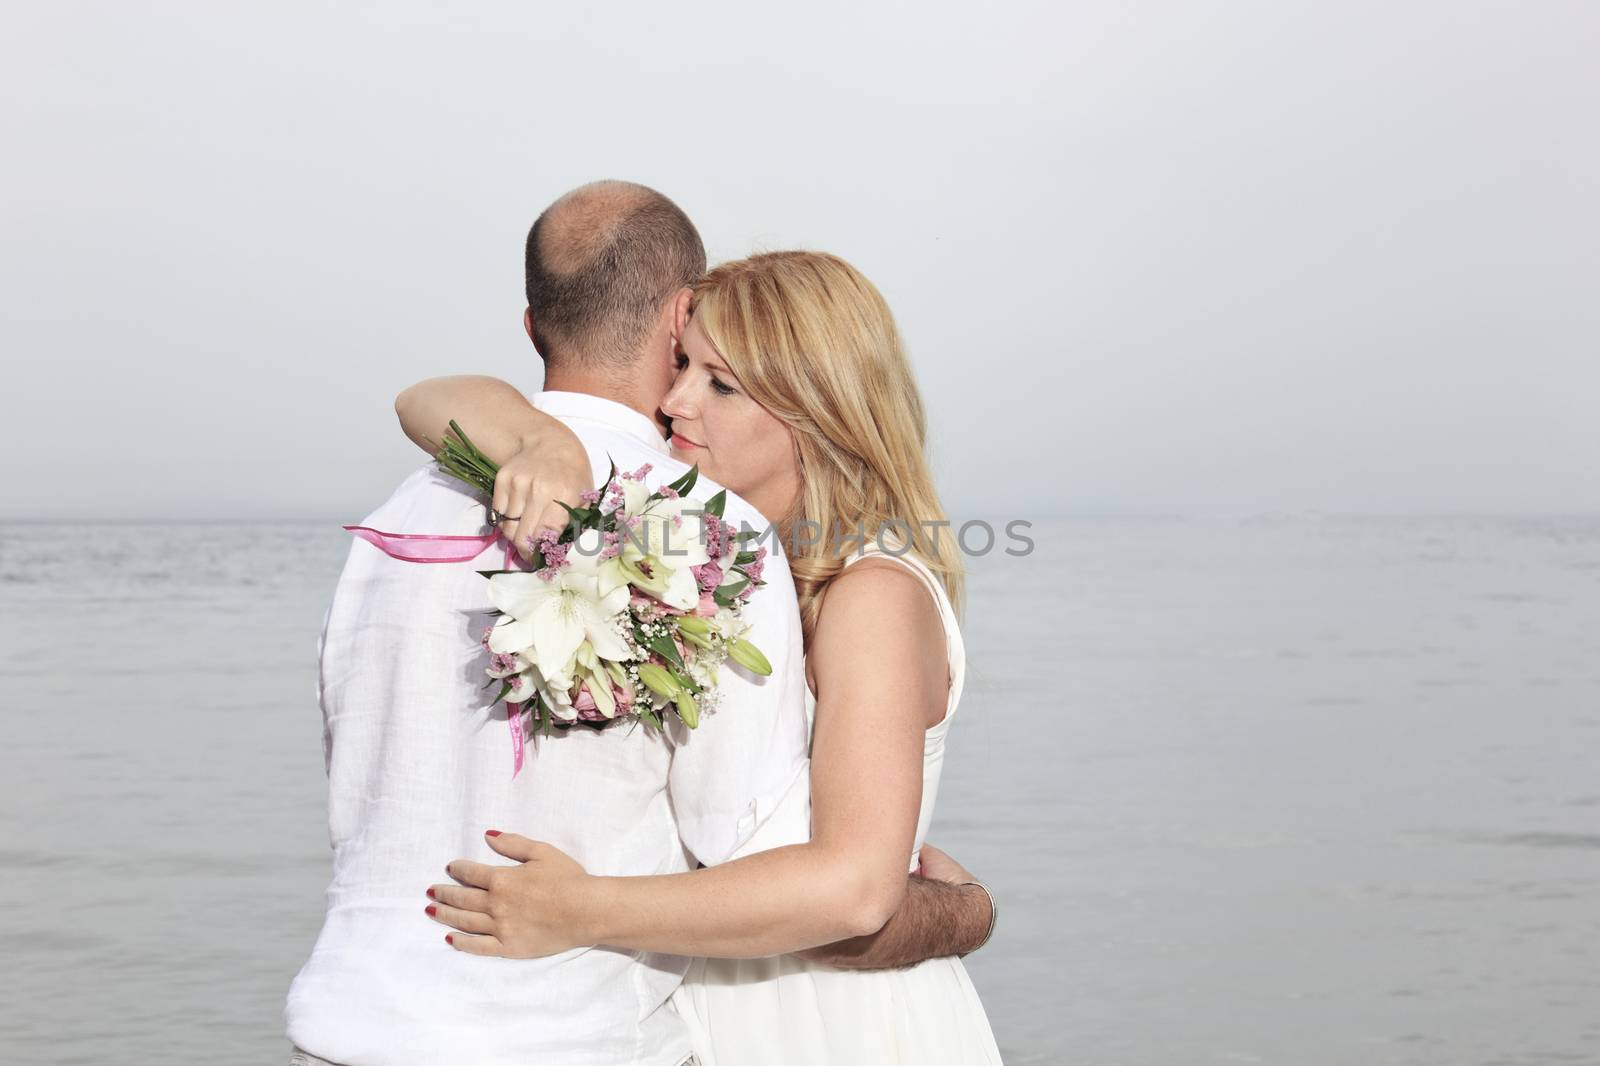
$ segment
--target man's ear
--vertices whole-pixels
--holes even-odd
[[[536,351],[543,360],[548,358],[540,344],[539,339],[535,331],[531,307],[525,310],[523,319],[525,330]]]
[[[686,286],[679,290],[673,301],[673,321],[672,332],[674,337],[681,339],[687,327],[693,295],[693,290]]]

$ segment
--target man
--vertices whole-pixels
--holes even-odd
[[[664,874],[728,860],[776,810],[793,818],[805,798],[807,736],[800,624],[789,566],[776,546],[745,616],[774,670],[764,680],[727,668],[720,688],[725,709],[694,733],[622,726],[597,731],[579,727],[532,740],[524,770],[511,774],[511,745],[503,710],[482,710],[483,654],[478,642],[488,604],[482,562],[423,565],[399,561],[362,541],[353,545],[323,633],[321,678],[334,865],[324,929],[287,998],[288,1032],[304,1062],[329,1061],[354,1066],[520,1063],[677,1065],[691,1060],[687,1031],[666,1004],[687,963],[675,957],[587,948],[540,960],[483,959],[451,950],[423,912],[420,893],[453,857],[496,858],[480,834],[485,826],[515,828],[560,847],[593,873]],[[672,378],[673,347],[688,311],[689,283],[705,269],[704,248],[692,224],[670,200],[642,186],[607,181],[572,191],[537,220],[527,245],[528,331],[545,362],[546,389],[534,403],[570,426],[585,446],[597,485],[608,470],[652,465],[652,486],[674,479],[685,469],[669,457],[655,411]],[[470,534],[483,530],[483,503],[430,465],[414,473],[363,525],[395,533]],[[897,953],[948,954],[973,944],[989,915],[952,912],[952,897],[911,892],[880,942]],[[871,938],[839,948],[839,957],[872,966],[886,961]],[[728,496],[725,517],[760,529],[766,523],[745,501]],[[718,488],[702,482],[693,495],[703,499]]]

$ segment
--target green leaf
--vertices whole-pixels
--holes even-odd
[[[734,562],[734,566],[742,566],[750,564],[754,562],[756,558],[756,553],[749,551],[739,551],[735,557]]]
[[[750,583],[749,578],[745,577],[737,581],[719,587],[714,594],[715,601],[723,606],[731,606],[736,598]]]
[[[723,518],[726,502],[726,489],[723,489],[706,501],[703,510],[719,518]]]
[[[703,693],[705,689],[686,676],[686,673],[678,670],[668,669],[669,674],[682,690],[696,694]]]
[[[667,486],[677,492],[679,496],[685,496],[691,491],[698,478],[698,465],[696,464],[678,479]]]
[[[684,667],[682,659],[675,645],[668,635],[659,635],[642,642],[647,647],[654,651],[670,663],[680,669]]]

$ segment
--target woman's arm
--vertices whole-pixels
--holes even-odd
[[[497,868],[461,860],[447,868],[460,885],[433,886],[436,919],[475,936],[453,936],[459,950],[515,957],[541,956],[589,944],[699,956],[756,957],[785,953],[875,932],[894,914],[904,896],[921,795],[924,728],[948,700],[945,635],[935,606],[919,579],[895,563],[863,563],[836,579],[828,591],[809,654],[818,685],[818,709],[812,757],[812,840],[684,874],[634,877],[589,877],[569,856],[547,845],[505,835],[490,837],[491,847],[522,865]]]
[[[475,443],[491,460],[503,464],[520,449],[524,435],[537,432],[546,424],[557,420],[535,409],[520,391],[501,379],[473,374],[430,378],[406,388],[395,399],[395,411],[408,438],[430,455],[435,454],[451,420],[460,423]]]
[[[555,418],[534,408],[518,389],[494,377],[462,375],[429,379],[405,389],[394,402],[405,435],[430,455],[434,453],[453,419],[481,451],[500,466],[491,506],[501,514],[514,516],[500,525],[501,534],[526,558],[531,554],[526,540],[542,528],[564,528],[568,517],[557,501],[577,505],[580,493],[596,488],[587,453],[572,431]]]
[[[986,890],[977,886],[972,874],[940,849],[924,844],[920,874],[910,875],[904,902],[886,924],[875,933],[799,952],[803,957],[836,967],[861,970],[901,968],[935,957],[969,954],[983,944],[993,928],[992,899]]]

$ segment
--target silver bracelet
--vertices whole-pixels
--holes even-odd
[[[967,952],[962,953],[962,957],[985,946],[992,936],[996,926],[997,918],[997,908],[993,894],[982,882],[976,881],[962,882],[959,887],[965,887],[969,885],[979,887],[989,899],[991,913],[988,928],[982,940]]]

